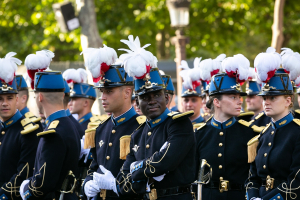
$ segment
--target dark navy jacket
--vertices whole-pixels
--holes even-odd
[[[195,180],[197,176],[201,159],[206,159],[212,168],[212,176],[211,183],[203,187],[203,194],[202,198],[206,200],[215,200],[219,199],[226,200],[245,199],[245,191],[243,186],[244,182],[248,175],[250,164],[248,164],[247,147],[247,142],[257,134],[252,129],[240,123],[242,120],[237,121],[235,117],[232,118],[222,123],[218,122],[213,118],[203,125],[195,132],[197,144],[197,156],[196,154],[197,173],[195,173]],[[222,194],[218,188],[221,176],[224,180],[228,180],[230,185],[234,185],[235,190],[224,191]]]
[[[79,135],[72,122],[69,117],[67,117],[65,110],[60,110],[50,115],[46,120],[47,127],[44,132],[39,133],[38,135],[40,139],[36,155],[34,171],[29,183],[25,185],[24,190],[25,199],[38,199],[47,197],[58,198],[59,191],[65,178],[68,174],[70,170],[76,175],[78,172],[78,161],[81,148]],[[65,199],[77,199],[76,195],[74,194],[65,194]]]
[[[91,148],[93,160],[88,171],[88,175],[87,176],[84,185],[88,181],[93,179],[93,172],[103,173],[99,170],[99,165],[103,165],[107,169],[112,172],[115,177],[117,176],[125,160],[120,158],[120,138],[126,135],[130,136],[138,127],[139,123],[137,119],[139,116],[135,111],[132,106],[127,112],[115,118],[112,116],[101,122],[101,124],[97,127],[96,131],[95,142],[95,148]]]
[[[266,127],[267,124],[271,122],[271,118],[267,116],[264,112],[261,112],[255,116],[254,115],[251,119],[251,123],[257,126],[262,127]]]
[[[274,200],[272,199],[281,200],[292,200],[300,198],[300,123],[300,119],[294,119],[291,113],[274,123],[272,122],[261,132],[257,149],[257,155],[254,162],[251,165],[250,175],[246,182],[248,199],[255,197],[259,197],[265,200]],[[275,184],[273,189],[266,190],[266,180],[267,176],[275,179]]]
[[[178,113],[173,116],[167,108],[160,116],[155,119],[146,122],[137,130],[131,135],[130,151],[117,177],[117,187],[120,193],[126,195],[126,194],[135,193],[142,194],[146,193],[146,185],[149,179],[165,174],[166,174],[161,182],[154,181],[151,185],[151,189],[154,188],[157,190],[189,185],[194,181],[195,167],[195,139],[192,125],[188,115]],[[179,195],[175,198],[175,196],[170,196],[169,199],[188,199],[192,199],[191,194],[185,194],[183,195]],[[130,166],[134,161],[135,163],[134,171],[130,172]],[[166,147],[161,151],[163,144]]]
[[[38,139],[36,135],[38,132],[37,130],[24,134],[20,134],[24,129],[21,122],[24,118],[18,110],[14,115],[14,116],[5,122],[1,122],[0,133],[0,196],[1,200],[12,199],[21,199],[19,191],[19,188],[22,182],[30,176],[32,175],[36,151],[38,143]],[[33,125],[35,124],[29,122]]]
[[[66,114],[71,120],[79,134],[80,139],[82,138],[85,133],[85,131],[79,123],[72,115],[69,110],[68,108],[66,111]]]

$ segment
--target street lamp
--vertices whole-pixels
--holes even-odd
[[[175,32],[176,36],[171,38],[171,43],[176,46],[175,47],[176,59],[175,57],[176,67],[177,87],[177,91],[178,107],[179,111],[182,111],[181,97],[182,87],[182,79],[180,75],[179,76],[181,69],[177,68],[181,65],[181,60],[186,60],[186,46],[189,42],[189,38],[184,36],[184,31],[183,29],[188,26],[189,22],[189,9],[191,0],[167,0],[167,5],[170,15],[171,22],[171,26],[175,28],[176,30]]]

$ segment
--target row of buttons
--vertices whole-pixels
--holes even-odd
[[[268,146],[271,147],[272,143],[270,142],[269,141]],[[268,154],[266,153],[264,153],[264,157],[267,157]],[[263,169],[266,169],[266,165],[263,165]],[[272,131],[271,134],[272,136],[274,133],[274,131]]]
[[[222,136],[225,134],[222,132],[220,132],[219,135]],[[223,145],[223,143],[219,143],[219,147],[222,147]],[[219,152],[218,157],[222,157],[222,153],[220,153]],[[222,165],[219,165],[219,169],[222,169],[223,168]]]

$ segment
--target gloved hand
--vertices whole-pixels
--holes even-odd
[[[258,198],[255,197],[251,198],[251,200],[261,200],[261,198]]]
[[[167,142],[166,141],[160,149],[160,152],[164,150],[167,146],[169,143]]]
[[[22,198],[24,200],[26,199],[24,195],[24,188],[27,183],[29,183],[30,180],[24,180],[20,186],[20,187],[19,191]]]
[[[98,186],[96,181],[95,180],[91,180],[87,182],[86,183],[84,187],[84,191],[87,197],[95,197],[99,192],[100,194],[100,188]]]
[[[134,163],[133,161],[130,165],[130,173],[132,173],[134,167],[137,162],[136,160]]]
[[[163,179],[166,174],[162,174],[162,175],[155,177],[153,177],[153,179],[159,182],[163,180]]]
[[[104,174],[100,174],[96,172],[93,173],[93,180],[95,180],[96,181],[99,188],[101,189],[112,190],[117,194],[118,194],[117,190],[115,177],[113,176],[111,172],[104,167],[105,166],[100,165],[99,167]]]
[[[81,143],[81,150],[79,158],[79,161],[85,154],[86,156],[85,161],[86,163],[87,157],[89,154],[90,149],[84,149],[84,143],[85,137],[84,135],[80,141]]]

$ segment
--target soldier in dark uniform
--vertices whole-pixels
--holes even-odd
[[[258,73],[258,77],[268,77],[261,72],[263,71],[269,75],[267,80],[263,80],[265,83],[260,94],[264,100],[264,109],[267,116],[271,117],[271,121],[260,134],[249,142],[252,151],[253,157],[249,174],[249,177],[246,181],[247,199],[264,200],[290,200],[299,199],[300,195],[300,120],[294,118],[290,110],[293,106],[293,88],[289,76],[285,71],[290,71],[292,66],[287,67],[283,64],[284,69],[279,68],[282,61],[279,54],[273,53],[279,57],[277,63],[275,59],[266,56],[262,53],[255,58],[255,63],[257,63]],[[273,66],[273,68],[278,69],[272,77],[271,69],[267,70],[269,66]],[[294,62],[289,63],[298,67]]]
[[[247,110],[254,112],[254,116],[251,119],[251,123],[259,127],[265,127],[271,120],[271,118],[267,116],[266,115],[263,110],[263,99],[261,96],[257,96],[261,90],[261,86],[256,80],[252,79],[247,82],[246,90],[247,96],[245,100],[247,105]]]
[[[84,69],[79,69],[75,70],[73,69],[69,69],[64,72],[64,76],[67,82],[72,82],[73,84],[70,94],[71,101],[69,103],[70,108],[70,112],[73,114],[78,114],[78,121],[84,130],[86,130],[88,126],[88,123],[91,122],[99,121],[98,117],[92,115],[91,109],[94,103],[97,96],[96,91],[93,86],[89,84],[84,82],[85,80],[81,79],[82,83],[75,80],[77,74],[78,75],[84,71],[84,74],[81,76],[86,76],[85,79],[87,79],[87,75]],[[68,76],[69,72],[73,73],[73,77],[72,74]]]
[[[16,82],[14,78],[15,68],[17,68],[16,64],[21,64],[20,60],[13,57],[16,53],[11,52],[6,55],[6,57],[0,60],[0,115],[1,120],[0,133],[0,196],[1,200],[16,199],[21,199],[19,188],[22,182],[30,176],[32,175],[32,168],[33,170],[35,156],[38,143],[38,139],[36,135],[38,132],[39,126],[23,116],[17,109],[17,104],[18,98],[16,94],[18,94]]]
[[[29,110],[27,106],[28,99],[29,97],[29,93],[27,84],[23,76],[21,75],[16,75],[16,78],[15,76],[18,91],[18,95],[17,93],[18,99],[17,108],[23,116],[24,116],[29,119],[34,123],[38,124],[39,126],[39,130],[37,131],[43,131],[44,129],[44,128],[41,122],[41,117],[37,117],[32,113]]]
[[[129,151],[130,135],[133,131],[139,127],[139,125],[145,121],[145,117],[140,117],[131,105],[131,100],[133,89],[133,78],[129,77],[121,65],[112,65],[102,76],[99,87],[102,94],[101,99],[105,112],[113,113],[109,116],[97,127],[87,131],[85,141],[87,142],[91,134],[95,134],[91,144],[85,144],[88,146],[92,146],[91,150],[93,158],[92,164],[90,165],[84,185],[85,194],[89,197],[97,197],[97,199],[108,199],[106,200],[115,199],[142,199],[137,195],[133,194],[129,196],[118,195],[111,190],[105,190],[98,187],[96,191],[94,189],[97,185],[97,176],[102,172],[98,165],[101,165],[110,171],[114,177],[116,177],[126,158]]]
[[[173,97],[175,93],[175,89],[170,75],[165,75],[160,69],[161,76],[166,88],[165,91],[169,98],[168,104],[167,107],[168,108],[170,109],[170,105],[172,101]]]
[[[242,103],[240,97],[247,94],[242,91],[239,81],[238,83],[236,77],[229,77],[225,72],[212,77],[209,88],[209,95],[210,97],[207,103],[207,107],[212,111],[213,117],[208,121],[200,126],[195,133],[197,144],[197,152],[196,157],[197,171],[198,173],[200,161],[205,158],[213,170],[211,181],[208,184],[203,186],[202,199],[209,200],[227,200],[237,200],[245,198],[245,190],[243,184],[246,177],[247,177],[250,166],[247,161],[247,142],[256,134],[253,129],[249,127],[250,123],[236,118],[240,113]],[[243,76],[247,76],[245,73]],[[240,74],[235,75],[239,76]]]
[[[78,160],[80,152],[80,141],[79,134],[75,128],[71,120],[67,115],[63,105],[64,91],[64,81],[61,72],[47,71],[49,72],[37,72],[35,75],[34,85],[35,97],[38,106],[43,108],[46,118],[46,130],[37,134],[39,138],[39,143],[36,156],[33,176],[23,182],[19,189],[23,199],[56,199],[60,198],[69,199],[77,199],[76,195],[73,192],[71,185],[75,183],[73,175],[78,173]]]

